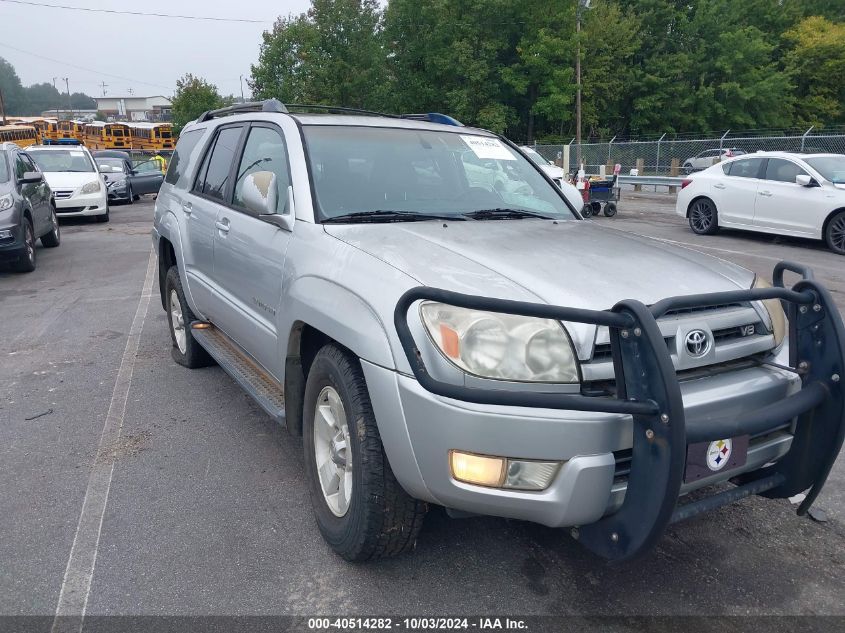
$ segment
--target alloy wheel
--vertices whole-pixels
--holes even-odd
[[[711,204],[703,200],[700,200],[694,203],[690,211],[690,223],[696,232],[703,233],[707,232],[712,226],[714,221],[713,214],[713,209]]]
[[[332,386],[326,386],[321,391],[317,399],[314,415],[314,443],[315,459],[320,487],[329,510],[337,517],[343,517],[348,510],[352,496],[352,458],[348,425],[344,406],[339,394]]]
[[[170,296],[170,308],[171,324],[173,331],[175,341],[180,352],[185,355],[187,349],[186,340],[186,332],[182,308],[176,291],[171,289]]]
[[[845,253],[845,214],[842,214],[833,219],[828,229],[829,235],[829,240],[832,248],[841,253]]]

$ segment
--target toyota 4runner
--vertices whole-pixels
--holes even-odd
[[[565,527],[587,548],[608,559],[626,559],[648,550],[669,524],[752,494],[781,498],[807,491],[800,514],[814,502],[842,445],[845,413],[842,382],[845,332],[832,298],[805,267],[784,262],[774,268],[774,284],[724,260],[587,222],[546,175],[508,140],[439,114],[392,116],[322,107],[286,106],[274,100],[208,112],[183,130],[156,204],[153,240],[159,256],[161,302],[169,317],[174,360],[192,369],[216,361],[274,418],[303,439],[307,479],[319,528],[335,552],[352,561],[397,554],[413,547],[428,503],[444,505],[452,515],[487,514]],[[687,492],[726,481],[719,487],[690,501]],[[622,271],[601,277],[593,272],[599,255],[605,270]],[[800,277],[792,287],[784,287],[784,272]]]

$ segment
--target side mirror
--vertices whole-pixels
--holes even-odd
[[[43,175],[39,172],[25,172],[21,178],[19,179],[19,183],[24,184],[30,184],[39,183],[43,181]]]
[[[796,175],[796,184],[805,187],[815,187],[819,186],[817,182],[811,176],[804,174]]]
[[[242,193],[242,200],[245,207],[258,215],[276,215],[278,200],[276,177],[274,173],[267,171],[256,171],[245,177]]]

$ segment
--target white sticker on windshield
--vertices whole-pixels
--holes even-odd
[[[496,138],[466,135],[461,135],[461,139],[469,146],[478,158],[485,159],[508,160],[516,160],[516,158],[510,150]]]
[[[75,157],[83,157],[85,156],[84,152],[80,151],[70,151],[70,156]]]

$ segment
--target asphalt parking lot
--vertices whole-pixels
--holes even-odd
[[[0,318],[5,330],[0,350],[0,614],[55,614],[89,481],[106,421],[122,421],[104,449],[111,468],[105,513],[89,555],[96,556],[87,602],[87,614],[287,614],[682,615],[845,614],[845,466],[841,457],[817,505],[827,515],[826,523],[797,517],[790,502],[751,498],[672,527],[651,556],[627,565],[609,566],[582,549],[565,531],[496,518],[449,519],[442,510],[432,509],[413,555],[366,565],[350,565],[332,554],[316,530],[304,481],[301,443],[274,424],[218,367],[189,371],[171,361],[169,336],[155,283],[143,293],[150,256],[151,201],[113,208],[111,223],[65,222],[61,247],[38,250],[38,269],[29,275],[0,271]],[[730,232],[710,237],[695,237],[675,215],[668,195],[627,193],[616,218],[590,221],[688,246],[745,265],[766,277],[779,259],[810,263],[845,312],[845,259],[827,252],[820,243]],[[621,275],[620,265],[637,266],[614,253],[595,253],[593,275]],[[136,337],[130,340],[131,382],[119,371],[134,320]]]

